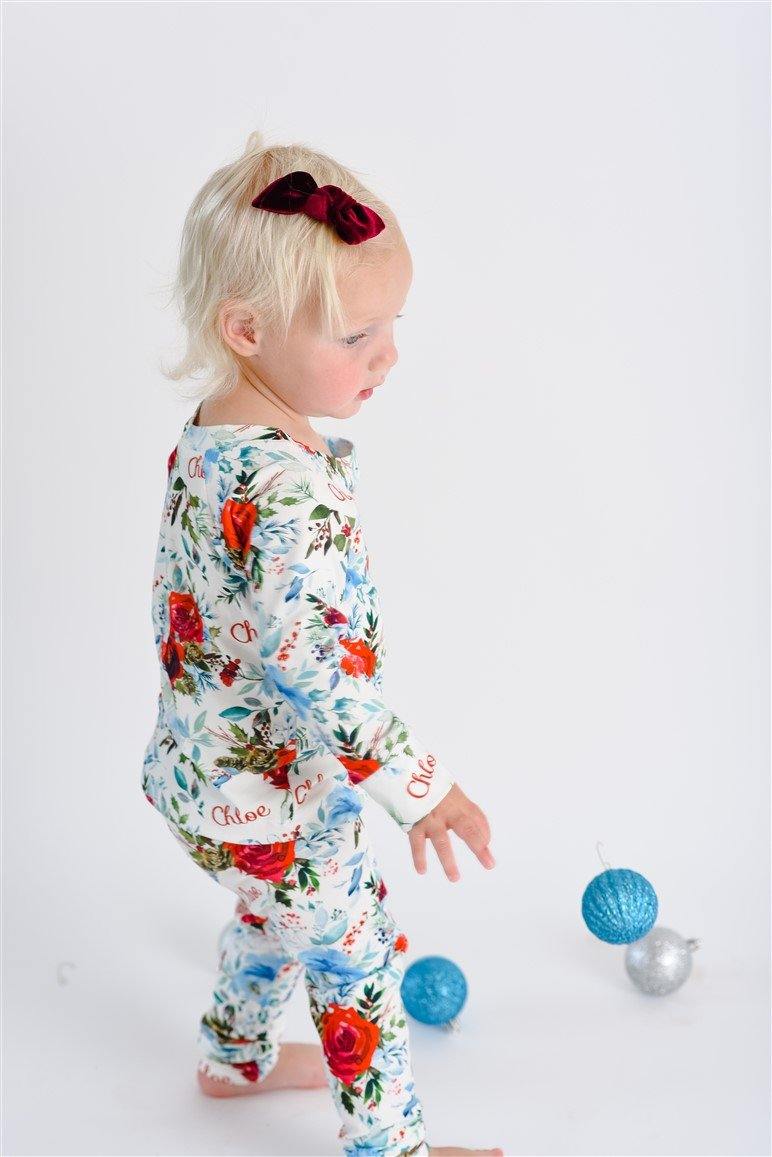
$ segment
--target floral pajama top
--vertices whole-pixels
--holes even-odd
[[[321,800],[343,782],[369,793],[406,832],[446,795],[453,783],[450,773],[382,698],[382,668],[385,650],[382,617],[355,494],[359,471],[355,445],[347,438],[328,438],[329,456],[308,446],[275,427],[256,425],[196,426],[197,410],[186,423],[170,457],[153,578],[152,616],[160,673],[157,718],[143,758],[142,789],[152,806],[191,833],[234,843],[285,843],[316,818]]]

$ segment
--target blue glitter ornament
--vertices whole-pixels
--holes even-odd
[[[613,944],[629,944],[645,936],[654,925],[658,910],[658,903],[655,891],[646,878],[633,870],[609,868],[592,879],[584,891],[581,907],[583,919],[591,932],[602,941]]]
[[[467,996],[467,982],[461,969],[452,961],[441,956],[427,956],[417,960],[408,967],[401,985],[401,993],[405,1008],[413,1018],[425,1024],[446,1026],[457,1030],[455,1019],[465,1003]]]

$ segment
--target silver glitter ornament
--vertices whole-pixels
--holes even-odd
[[[627,946],[625,953],[625,967],[630,978],[641,991],[653,995],[665,995],[678,989],[690,975],[692,964],[692,954],[699,946],[699,939],[686,940],[673,930],[660,926],[655,926],[643,937]]]

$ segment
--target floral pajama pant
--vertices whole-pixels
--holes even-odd
[[[318,824],[297,830],[296,838],[287,843],[243,844],[216,841],[187,832],[167,818],[170,829],[187,854],[217,882],[238,895],[234,916],[219,935],[219,970],[210,1006],[201,1018],[198,1035],[199,1068],[213,1076],[239,1084],[262,1081],[277,1063],[289,999],[302,972],[312,1015],[322,1046],[330,1089],[342,1123],[338,1134],[347,1157],[429,1157],[421,1103],[414,1092],[407,1021],[400,993],[408,943],[384,903],[386,889],[360,813],[361,804],[352,788],[342,785],[331,790],[318,811]]]

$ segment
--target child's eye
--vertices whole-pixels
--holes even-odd
[[[361,332],[342,339],[342,343],[349,348],[352,348],[359,343],[360,339],[367,337],[367,332]],[[395,317],[400,318],[406,315],[399,314]]]

